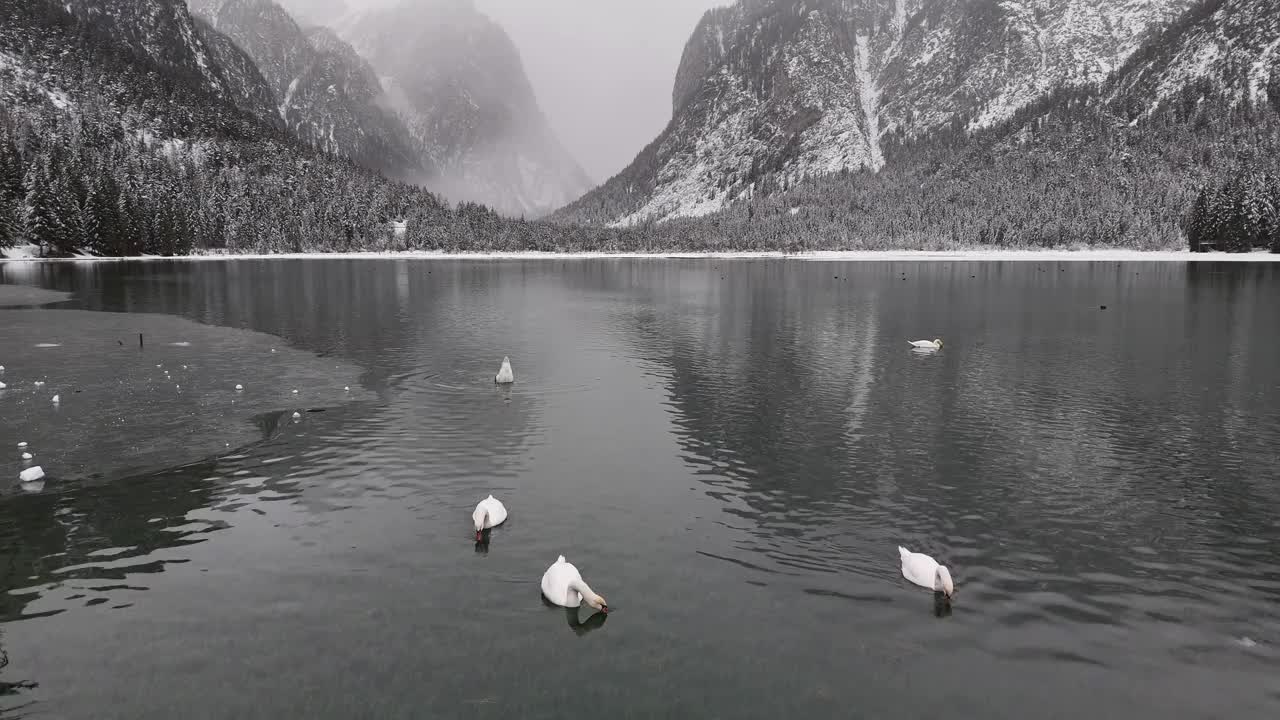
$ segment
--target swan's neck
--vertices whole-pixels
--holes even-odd
[[[593,601],[599,605],[599,597],[585,582],[580,579],[570,581],[569,586],[570,589],[579,593],[582,597],[584,601]]]

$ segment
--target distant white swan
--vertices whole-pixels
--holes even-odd
[[[910,581],[920,586],[939,592],[944,592],[949,599],[955,594],[954,586],[948,568],[938,563],[930,556],[918,553],[912,553],[903,547],[899,546],[903,576]]]
[[[928,350],[940,350],[944,342],[940,339],[936,339],[932,341],[923,340],[909,341],[910,345],[917,349]]]
[[[483,531],[501,525],[507,518],[508,512],[502,502],[494,498],[492,494],[485,499],[479,502],[473,512],[473,519],[477,541],[481,541]]]
[[[548,568],[541,580],[541,590],[547,600],[562,607],[577,608],[584,601],[593,608],[608,614],[608,606],[605,598],[594,592],[583,580],[577,568],[566,561],[565,556],[559,556],[556,562]]]
[[[510,362],[509,357],[504,357],[501,367],[495,378],[496,384],[513,384],[515,381],[514,374]]]

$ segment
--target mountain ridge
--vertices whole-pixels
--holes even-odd
[[[975,131],[994,126],[1021,109],[1060,88],[1099,84],[1140,46],[1144,38],[1191,6],[1191,0],[1117,0],[1104,7],[1090,0],[741,0],[732,6],[708,11],[689,40],[673,88],[673,117],[666,130],[623,171],[554,216],[557,220],[625,225],[707,215],[754,196],[761,176],[768,173],[791,185],[812,176],[885,167],[885,144],[957,130]]]

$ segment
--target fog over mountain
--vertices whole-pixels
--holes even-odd
[[[502,26],[516,44],[538,101],[556,135],[595,182],[603,182],[634,159],[636,153],[661,132],[671,117],[671,86],[688,36],[707,9],[728,3],[722,0],[559,0],[476,0],[477,7]],[[281,2],[304,22],[332,22],[346,12],[419,0],[285,0]]]

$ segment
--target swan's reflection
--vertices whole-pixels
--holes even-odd
[[[539,592],[539,596],[546,607],[559,610],[564,612],[567,625],[579,638],[603,627],[608,618],[608,613],[594,612],[585,620],[579,620],[579,608],[565,608],[551,602]]]
[[[934,613],[937,618],[949,617],[952,613],[952,600],[945,595],[947,594],[940,592],[934,592]]]

